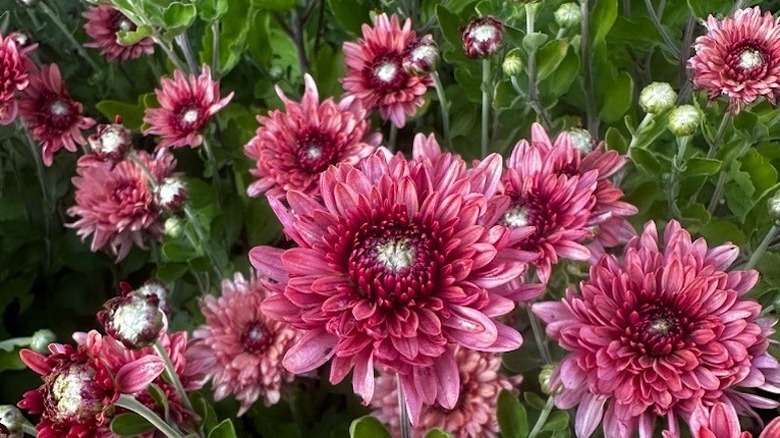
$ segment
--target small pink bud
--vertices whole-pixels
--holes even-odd
[[[98,125],[96,133],[89,137],[88,141],[93,153],[102,160],[113,163],[117,163],[122,160],[129,149],[132,142],[130,131],[126,128],[120,123]]]
[[[404,69],[408,74],[415,75],[423,75],[431,73],[436,70],[440,59],[440,54],[437,46],[431,35],[427,34],[408,45],[404,52],[402,64]]]
[[[466,27],[462,29],[462,44],[467,57],[474,59],[488,57],[494,54],[501,48],[503,41],[503,35],[504,27],[502,23],[490,16],[472,20]]]

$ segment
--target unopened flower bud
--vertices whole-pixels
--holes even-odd
[[[571,28],[579,26],[582,18],[580,6],[575,3],[563,3],[554,13],[554,18],[557,24],[562,28]]]
[[[102,160],[113,163],[117,163],[122,160],[132,144],[131,132],[120,123],[104,124],[98,126],[96,132],[88,140],[92,152]]]
[[[502,23],[490,16],[473,20],[464,28],[462,28],[462,44],[467,57],[474,59],[488,57],[496,53],[502,47],[504,27]]]
[[[40,353],[44,353],[48,351],[48,346],[56,340],[55,334],[50,330],[46,329],[42,329],[35,332],[32,337],[29,347],[33,350]]]
[[[769,213],[772,218],[775,222],[780,222],[780,191],[777,191],[768,201],[768,207]]]
[[[176,212],[183,206],[187,196],[186,187],[182,180],[174,177],[170,177],[163,180],[155,189],[155,200],[158,206],[162,207],[164,209]]]
[[[169,237],[176,238],[180,237],[183,231],[184,224],[181,218],[175,217],[169,217],[164,224],[164,234]]]
[[[167,304],[169,292],[168,288],[162,283],[155,281],[149,281],[132,293],[143,297],[144,296],[152,295],[158,297],[159,307],[163,312],[168,313],[168,306]]]
[[[429,74],[436,70],[440,59],[440,54],[437,46],[431,35],[425,35],[408,45],[404,52],[402,64],[405,71],[411,75],[424,75]]]
[[[160,333],[166,325],[165,316],[159,305],[159,298],[154,294],[148,294],[144,295],[133,291],[111,299],[105,303],[104,307],[98,314],[98,319],[105,329],[106,333],[123,343],[128,348],[134,349],[150,345],[156,341]]]
[[[21,438],[24,436],[23,427],[26,421],[26,420],[19,410],[15,406],[9,405],[0,405],[0,436],[10,438]]]
[[[515,76],[521,74],[523,70],[523,62],[517,50],[513,50],[506,56],[502,64],[502,68],[504,73],[508,76]]]
[[[538,377],[541,389],[542,392],[547,395],[552,395],[550,384],[552,375],[554,370],[554,365],[547,364],[542,367]]]
[[[14,32],[10,35],[13,39],[17,47],[24,52],[26,51],[23,49],[31,48],[34,44],[33,40],[29,33],[23,30],[19,30]]]
[[[677,94],[673,89],[670,84],[663,82],[653,82],[647,86],[640,92],[639,103],[645,112],[649,114],[658,114],[674,107],[675,102],[677,98]]]
[[[697,108],[692,105],[682,105],[673,109],[669,117],[668,128],[673,134],[680,137],[691,136],[697,132],[702,116],[701,112]]]
[[[588,130],[580,128],[574,128],[568,131],[570,135],[573,147],[580,151],[582,154],[586,154],[592,151],[594,146],[593,138]]]
[[[277,81],[283,78],[284,74],[284,69],[280,66],[276,65],[272,65],[268,70],[270,78],[275,81]]]

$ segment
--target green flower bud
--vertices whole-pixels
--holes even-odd
[[[177,217],[169,217],[164,224],[164,231],[165,235],[173,238],[177,238],[181,236],[183,229],[183,224],[181,219]]]
[[[523,70],[523,64],[522,60],[517,51],[511,51],[505,58],[502,64],[502,68],[504,73],[508,76],[515,76],[521,74]]]
[[[554,369],[554,365],[548,364],[544,365],[538,376],[539,381],[542,392],[547,395],[553,395],[553,388],[550,387],[550,383],[551,379]]]
[[[23,427],[26,421],[22,414],[15,406],[9,405],[2,405],[0,408],[0,436],[11,438],[21,438],[24,436]],[[2,430],[4,427],[8,432]]]
[[[45,329],[36,331],[33,335],[30,345],[31,349],[40,353],[44,353],[48,351],[48,346],[56,340],[55,334],[51,330]]]
[[[557,24],[562,28],[573,28],[579,26],[582,18],[581,8],[575,3],[563,3],[554,13],[554,17]]]
[[[674,107],[675,102],[677,98],[677,94],[669,84],[664,82],[653,82],[647,86],[640,92],[639,103],[645,112],[649,114],[658,114]]]
[[[673,109],[669,117],[668,128],[673,134],[680,137],[690,136],[696,133],[701,122],[702,116],[701,111],[692,105],[682,105]]]
[[[780,191],[777,191],[768,201],[768,207],[769,213],[773,220],[780,223]]]
[[[585,129],[579,128],[574,128],[568,131],[571,138],[573,146],[577,149],[583,154],[587,154],[593,150],[593,139],[589,131]]]

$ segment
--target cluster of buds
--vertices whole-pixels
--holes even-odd
[[[104,161],[116,164],[124,158],[131,146],[132,140],[130,131],[123,125],[121,117],[117,116],[114,124],[106,124],[98,125],[95,133],[88,138],[89,145],[93,153],[100,159]]]
[[[406,72],[411,75],[424,75],[429,74],[435,71],[440,60],[440,55],[439,50],[432,36],[429,34],[418,39],[407,46],[403,54],[402,66]]]
[[[490,16],[474,19],[464,28],[461,29],[462,33],[462,43],[466,56],[471,59],[484,58],[488,57],[496,53],[501,49],[503,42],[504,24]]]
[[[108,300],[97,316],[106,333],[123,343],[127,348],[136,349],[153,344],[167,325],[167,318],[161,306],[160,295],[166,296],[168,291],[158,292],[157,288],[162,286],[155,283],[153,287],[144,287],[134,290],[126,283],[121,283],[122,292],[120,296]]]

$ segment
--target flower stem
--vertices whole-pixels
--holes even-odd
[[[192,49],[189,43],[186,33],[181,33],[175,37],[175,40],[184,55],[185,59],[191,73],[194,74],[198,74],[199,70],[194,57]]]
[[[50,265],[51,258],[50,217],[54,210],[53,205],[48,192],[48,183],[39,148],[35,143],[28,130],[20,119],[16,119],[17,129],[23,132],[25,140],[35,163],[37,177],[41,190],[42,197],[44,225],[45,229],[44,235],[44,239],[46,247],[46,262],[45,266],[47,272]]]
[[[590,36],[590,4],[589,0],[580,0],[581,10],[581,56],[583,60],[584,82],[584,89],[586,109],[587,127],[594,139],[598,137],[599,121],[597,109],[593,71],[593,57]]]
[[[179,70],[183,72],[187,70],[184,64],[179,57],[168,43],[164,41],[158,36],[154,36],[153,39],[157,45],[161,48],[167,57],[171,62],[174,66],[174,68]]]
[[[177,392],[179,393],[183,403],[189,411],[195,413],[194,409],[171,360],[166,350],[159,339],[155,341],[154,349],[157,354],[165,362],[165,371]]]
[[[677,204],[677,199],[679,192],[679,175],[687,169],[684,162],[684,157],[686,150],[691,138],[689,135],[684,137],[678,137],[678,150],[672,161],[672,170],[667,193],[668,205],[672,215],[678,219],[681,217],[681,213]]]
[[[23,433],[31,436],[36,437],[38,436],[38,432],[36,428],[32,425],[28,423],[26,423],[22,425],[22,429]]]
[[[442,119],[444,137],[447,143],[451,143],[450,123],[449,114],[449,109],[450,105],[446,97],[444,88],[437,71],[435,71],[431,74],[439,101]]]
[[[723,117],[716,133],[715,137],[710,145],[710,148],[707,154],[706,158],[710,159],[714,157],[720,147],[724,137],[726,128],[731,120],[731,112],[726,112]]]
[[[749,270],[754,268],[763,256],[772,240],[776,237],[777,234],[780,229],[779,223],[775,223],[770,229],[767,233],[762,241],[759,246],[751,256],[747,264],[745,265],[744,270]]]
[[[219,44],[220,20],[217,18],[212,24],[212,32],[213,36],[212,41],[212,67],[211,65],[212,74],[217,78],[219,78]]]
[[[389,135],[387,147],[391,152],[395,152],[396,143],[397,139],[397,133],[398,129],[396,125],[395,124],[391,122],[390,125]]]
[[[78,42],[73,35],[73,32],[67,28],[61,20],[57,13],[55,13],[49,5],[42,1],[38,4],[40,8],[44,13],[55,25],[72,45],[76,51],[90,66],[95,72],[99,72],[102,69],[91,59],[81,43]]]
[[[650,18],[654,25],[657,29],[668,48],[675,58],[680,59],[680,52],[676,45],[674,41],[671,37],[666,29],[661,22],[659,17],[651,1],[652,0],[645,0],[645,4]]]
[[[210,144],[205,135],[202,142],[203,148],[206,154],[207,160],[207,167],[209,167],[211,171],[211,176],[214,182],[215,190],[217,195],[217,199],[221,204],[222,196],[221,189],[219,183],[219,172],[218,165],[217,161]]]
[[[553,408],[554,404],[554,400],[551,395],[548,399],[544,409],[542,410],[538,419],[528,436],[528,438],[535,438],[540,433],[546,422]]]
[[[544,107],[541,103],[538,96],[539,92],[538,86],[536,49],[532,49],[528,54],[527,74],[529,79],[528,90],[528,96],[531,106],[537,114],[545,128],[548,132],[552,127],[552,122]],[[525,5],[526,17],[526,34],[531,36],[535,31],[535,17],[538,4],[528,3]]]
[[[543,331],[537,317],[533,312],[530,306],[527,306],[526,309],[534,336],[535,341],[539,350],[541,357],[545,364],[549,364],[552,363],[552,358],[546,343],[544,341],[544,336]]]
[[[396,378],[398,401],[399,417],[401,433],[401,438],[411,438],[411,425],[408,414],[407,405],[405,398],[401,381],[400,375],[396,374]]]
[[[481,158],[487,157],[489,136],[489,120],[490,98],[491,93],[490,86],[490,60],[486,58],[482,60],[482,95],[481,144]]]
[[[121,394],[118,399],[114,402],[114,405],[131,411],[141,416],[163,433],[167,438],[183,438],[181,434],[172,428],[153,411],[129,395]]]

